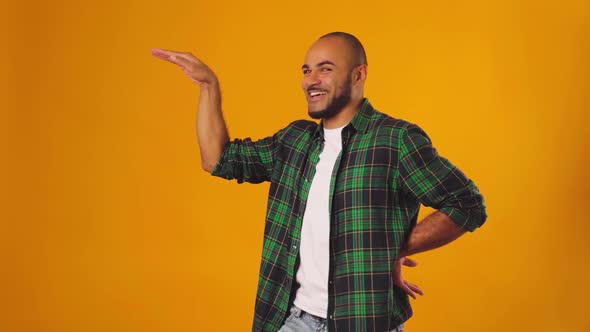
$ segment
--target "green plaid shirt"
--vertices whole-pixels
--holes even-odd
[[[392,272],[400,248],[416,223],[420,203],[434,208],[450,216],[455,223],[472,232],[486,220],[484,201],[475,185],[456,167],[437,153],[426,134],[416,125],[391,117],[373,109],[366,98],[360,110],[342,132],[342,151],[335,164],[330,186],[330,248],[328,322],[328,331],[389,331],[413,315],[408,296],[393,283]],[[256,141],[249,139],[236,139],[228,143],[212,174],[227,179],[236,179],[238,183],[246,182],[255,183],[270,181],[262,255],[253,326],[253,331],[276,331],[282,326],[294,297],[302,221],[309,191],[323,144],[323,125],[310,121],[300,120],[292,123],[272,136]]]

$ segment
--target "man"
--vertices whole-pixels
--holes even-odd
[[[322,36],[308,49],[303,67],[302,87],[307,99],[309,116],[321,123],[303,120],[295,121],[272,136],[254,142],[248,139],[230,141],[222,115],[219,82],[211,69],[189,53],[153,49],[152,54],[176,64],[201,88],[197,128],[203,168],[215,176],[254,183],[270,181],[263,250],[253,326],[253,331],[402,331],[404,322],[413,315],[407,295],[423,294],[420,288],[401,279],[401,266],[417,264],[405,256],[439,247],[456,239],[467,230],[472,231],[482,225],[486,218],[483,198],[471,180],[447,160],[438,155],[426,134],[416,125],[386,115],[375,110],[364,96],[364,84],[367,77],[367,63],[365,51],[356,37],[346,33],[337,32]],[[439,210],[416,224],[420,203]]]

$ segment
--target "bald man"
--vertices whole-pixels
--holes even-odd
[[[197,130],[203,168],[217,177],[252,183],[270,182],[263,249],[252,331],[403,331],[405,321],[413,315],[408,298],[424,294],[419,287],[402,279],[401,265],[416,266],[407,256],[442,246],[481,226],[486,219],[484,200],[476,186],[455,166],[437,153],[426,133],[414,124],[391,117],[374,109],[364,95],[368,66],[365,50],[357,38],[347,33],[335,32],[320,37],[307,51],[302,68],[302,86],[308,105],[308,116],[321,121],[296,120],[273,135],[257,141],[246,138],[230,140],[222,114],[219,82],[214,72],[190,53],[153,49],[153,55],[178,65],[201,89],[197,119]],[[433,207],[436,211],[417,224],[420,204]]]

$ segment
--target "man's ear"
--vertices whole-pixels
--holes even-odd
[[[357,83],[364,83],[367,77],[368,72],[368,66],[366,65],[360,65],[355,69],[354,78],[354,82]]]

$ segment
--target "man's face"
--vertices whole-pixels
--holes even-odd
[[[349,103],[351,98],[352,80],[351,52],[350,47],[343,39],[336,37],[329,37],[318,40],[311,46],[306,55],[304,64],[302,67],[303,75],[302,85],[308,104],[308,113],[313,119],[329,118],[337,114]]]

